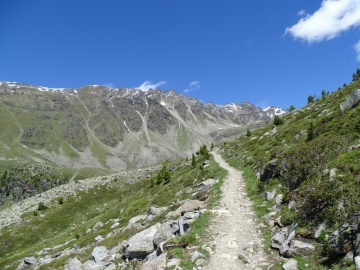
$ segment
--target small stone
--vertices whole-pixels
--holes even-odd
[[[298,262],[294,259],[290,259],[282,266],[283,268],[283,270],[298,270],[297,263]]]
[[[116,222],[110,226],[110,229],[112,229],[116,227],[121,223],[118,222]]]
[[[357,255],[354,259],[356,270],[360,270],[360,254],[358,257]]]
[[[191,261],[193,262],[202,257],[203,257],[205,256],[201,253],[197,251],[196,251],[192,254]]]
[[[93,230],[96,230],[104,225],[102,222],[98,222],[94,225]]]
[[[100,235],[98,235],[95,239],[96,242],[100,242],[105,239]]]
[[[28,265],[33,265],[37,264],[37,262],[36,258],[32,257],[25,257],[24,259],[24,263]]]

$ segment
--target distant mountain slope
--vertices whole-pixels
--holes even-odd
[[[205,143],[211,143],[210,133],[244,125],[269,121],[269,117],[258,108],[248,103],[219,106],[214,104],[204,104],[195,99],[181,95],[174,91],[151,90],[146,92],[137,89],[119,88],[109,88],[102,86],[86,86],[76,89],[55,89],[8,82],[0,82],[0,89],[1,102],[0,107],[0,159],[25,159],[39,161],[49,161],[68,166],[87,167],[105,167],[119,169],[148,166],[170,158],[189,156],[196,148]]]

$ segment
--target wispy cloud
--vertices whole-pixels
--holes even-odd
[[[106,86],[108,88],[113,88],[114,86],[114,84],[110,82],[108,82],[103,85]]]
[[[298,12],[298,16],[302,17],[307,16],[308,16],[308,15],[305,10],[301,10]]]
[[[146,92],[151,89],[157,90],[155,89],[159,87],[159,86],[164,85],[168,82],[164,81],[161,81],[153,84],[151,81],[145,81],[139,86],[135,88],[138,89],[139,89],[143,91],[144,92]]]
[[[192,81],[187,88],[183,90],[183,92],[188,93],[196,90],[200,88],[200,82],[198,81]]]
[[[323,0],[320,8],[316,12],[311,15],[306,14],[304,11],[300,11],[299,15],[305,16],[298,21],[298,23],[290,27],[286,28],[285,32],[292,35],[296,39],[298,38],[306,41],[310,43],[315,42],[332,39],[338,36],[343,32],[349,30],[350,28],[360,26],[360,0]]]
[[[356,53],[356,57],[357,61],[359,61],[360,63],[360,39],[354,46],[355,51]]]

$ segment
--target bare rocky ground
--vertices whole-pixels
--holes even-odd
[[[211,221],[210,230],[214,238],[212,243],[215,247],[215,251],[211,255],[209,264],[202,269],[212,270],[225,269],[229,270],[234,269],[267,269],[269,265],[268,259],[264,251],[263,239],[261,234],[256,227],[256,216],[251,208],[252,203],[247,196],[245,189],[245,184],[241,172],[233,168],[224,161],[219,153],[212,153],[219,165],[228,171],[228,175],[224,181],[222,188],[222,197],[219,205],[213,210],[211,210],[214,214]]]
[[[23,220],[21,217],[23,214],[37,210],[39,203],[41,202],[47,205],[52,201],[60,197],[66,198],[68,196],[75,195],[77,191],[85,191],[98,185],[103,185],[107,184],[115,179],[125,182],[133,182],[142,177],[146,177],[147,174],[160,168],[159,166],[145,169],[140,169],[129,171],[123,171],[116,174],[101,177],[97,177],[83,180],[70,181],[67,183],[51,189],[42,193],[29,198],[21,202],[16,203],[5,209],[0,212],[0,228],[19,223]]]

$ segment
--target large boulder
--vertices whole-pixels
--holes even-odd
[[[335,253],[341,254],[345,254],[350,251],[355,247],[355,255],[359,255],[356,253],[360,252],[360,221],[359,217],[354,217],[345,223],[336,230],[329,238],[328,243]]]
[[[105,246],[98,246],[97,248],[96,246],[91,254],[93,259],[96,263],[103,261],[109,253],[109,251]]]
[[[65,267],[64,269],[67,270],[82,270],[82,264],[80,260],[76,257],[75,258],[71,258],[68,262],[68,263]]]
[[[288,251],[289,251],[292,239],[295,237],[295,230],[292,230],[289,234],[287,238],[281,245],[279,249],[281,256],[285,257],[289,257]]]
[[[177,209],[175,211],[169,212],[166,216],[167,219],[175,218],[187,212],[191,212],[199,209],[204,203],[203,201],[195,200],[191,200],[187,201]]]
[[[167,223],[163,223],[155,234],[153,240],[154,245],[157,246],[162,242],[163,242],[172,237],[172,230],[171,226],[169,222],[165,222]]]
[[[150,261],[145,262],[141,267],[141,270],[163,270],[167,269],[166,264],[166,257],[167,253],[162,253],[161,255],[157,257]]]
[[[260,182],[263,182],[267,184],[271,178],[275,175],[275,171],[277,160],[278,159],[274,159],[270,161],[269,162],[263,170],[260,175]]]
[[[308,243],[303,242],[298,240],[292,240],[290,246],[289,251],[288,249],[287,254],[289,257],[293,257],[297,255],[310,255],[315,249],[316,248],[312,245]]]
[[[352,108],[356,106],[360,101],[360,89],[357,89],[349,95],[349,96],[344,102],[340,104],[340,108],[343,113],[344,111]]]
[[[276,234],[271,238],[271,247],[276,249],[280,249],[281,246],[287,238],[288,236],[288,230],[285,226],[285,228],[283,228]]]
[[[155,249],[153,242],[155,234],[159,229],[161,225],[158,223],[136,234],[130,238],[127,242],[126,250],[127,254],[126,253],[127,257],[134,259],[144,259],[148,254],[152,253]]]

